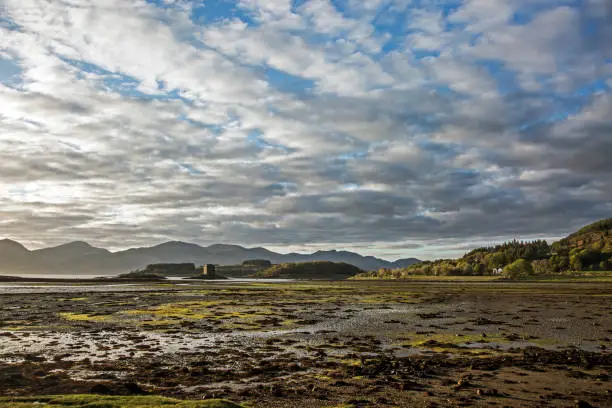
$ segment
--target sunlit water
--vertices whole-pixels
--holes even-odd
[[[199,285],[208,283],[221,284],[229,284],[245,282],[280,283],[295,281],[291,279],[264,279],[234,278],[218,280],[198,280],[188,279],[181,277],[173,277],[166,280],[152,283],[148,282],[139,283],[137,282],[126,283],[108,282],[93,283],[87,282],[54,283],[46,282],[0,282],[0,294],[53,293],[101,292],[141,291],[162,290],[166,290],[170,289],[174,286],[180,286]],[[27,275],[10,275],[19,277],[36,278],[73,279],[91,279],[99,276],[52,275],[35,274]],[[169,283],[175,284],[170,286],[166,286]],[[114,276],[104,276],[107,277],[116,277]]]

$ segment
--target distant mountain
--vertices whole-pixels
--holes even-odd
[[[20,266],[26,264],[29,259],[29,252],[22,244],[8,239],[0,240],[0,270],[16,270],[20,268]]]
[[[404,259],[399,259],[393,262],[393,266],[390,268],[403,268],[422,262],[422,261],[416,258],[402,258]]]
[[[282,263],[320,261],[341,262],[353,265],[363,270],[371,270],[383,268],[397,268],[420,262],[415,258],[403,259],[392,262],[370,256],[363,256],[354,252],[332,250],[328,251],[318,251],[312,254],[301,254],[297,253],[283,254],[273,252],[261,247],[247,248],[237,245],[217,244],[205,247],[190,243],[173,241],[150,247],[134,248],[117,252],[111,252],[102,248],[96,248],[85,242],[77,241],[54,247],[30,251],[18,242],[6,239],[0,241],[0,273],[6,274],[17,273],[38,273],[92,275],[99,274],[117,274],[144,268],[147,264],[162,263],[178,263],[191,262],[197,265],[208,263],[223,265],[235,265],[251,259],[266,259],[276,264]]]

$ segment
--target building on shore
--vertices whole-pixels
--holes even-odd
[[[208,277],[206,278],[212,279],[216,278],[216,268],[214,264],[204,264],[202,268],[202,275]]]

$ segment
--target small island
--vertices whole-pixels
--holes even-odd
[[[287,263],[273,265],[268,268],[259,271],[252,275],[253,278],[273,278],[290,279],[321,280],[340,280],[350,278],[364,271],[355,266],[342,262],[319,261],[309,262]]]
[[[119,275],[119,279],[165,280],[169,277],[181,277],[186,279],[203,280],[221,280],[227,278],[216,273],[216,266],[212,264],[206,264],[200,267],[196,267],[194,263],[161,263],[159,264],[149,264],[145,269],[130,272],[125,274]]]

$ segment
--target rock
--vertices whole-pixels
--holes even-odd
[[[575,403],[576,404],[575,407],[578,408],[597,408],[595,407],[586,401],[584,400],[576,400]]]
[[[14,373],[6,374],[2,373],[1,375],[0,373],[0,383],[11,386],[25,386],[28,382],[27,378],[25,377],[20,373]]]
[[[469,381],[466,379],[463,378],[459,379],[456,385],[459,387],[465,387],[470,385]]]
[[[124,386],[129,393],[133,394],[137,394],[141,395],[146,394],[148,393],[140,387],[137,383],[133,382],[129,382],[124,384]]]
[[[93,386],[92,386],[90,390],[91,394],[104,394],[108,395],[113,394],[112,390],[107,386],[103,384],[97,384]]]
[[[503,322],[499,321],[491,320],[485,317],[479,317],[473,322],[477,325],[496,325],[503,324]]]

